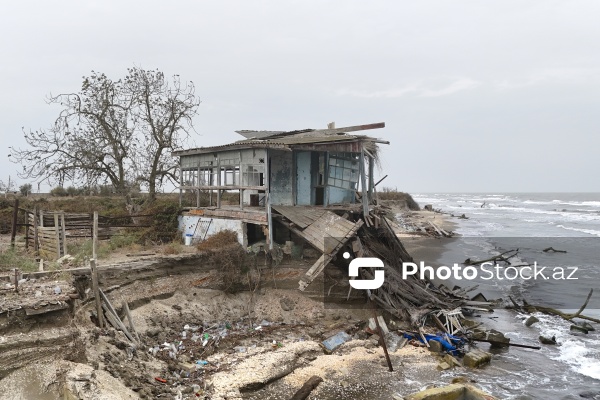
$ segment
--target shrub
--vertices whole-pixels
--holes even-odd
[[[32,185],[28,183],[26,184],[24,184],[19,187],[19,190],[22,196],[28,196],[32,191]]]
[[[237,234],[233,231],[229,230],[222,230],[215,234],[200,242],[196,246],[198,250],[205,251],[216,250],[238,242]]]
[[[149,241],[155,243],[167,243],[171,242],[177,238],[179,234],[178,229],[178,218],[180,211],[179,202],[166,199],[158,199],[143,209],[139,212],[147,217],[135,218],[138,224],[148,226],[139,231],[144,241]]]
[[[403,192],[398,191],[397,188],[383,187],[381,192],[379,194],[379,198],[382,200],[400,201],[404,201],[409,209],[415,211],[419,211],[420,207],[410,194]]]
[[[59,186],[54,188],[50,191],[51,196],[60,197],[64,197],[68,196],[68,192],[63,187]]]

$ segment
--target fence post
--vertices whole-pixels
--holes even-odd
[[[97,267],[95,259],[90,259],[90,269],[92,280],[92,290],[95,298],[95,302],[98,320],[100,328],[104,328],[104,320],[102,308],[99,288]]]
[[[54,218],[54,226],[56,242],[56,248],[57,258],[61,258],[61,247],[60,240],[59,221],[58,214],[55,210],[53,214]]]
[[[95,260],[97,259],[97,255],[98,235],[98,212],[94,210],[93,217],[93,229],[92,227],[93,232],[93,236],[92,240],[93,240],[92,254],[92,258]]]
[[[34,229],[34,244],[35,258],[39,257],[39,246],[38,239],[39,241],[38,234],[39,236],[38,227],[38,209],[37,205],[34,209],[33,221]]]
[[[19,201],[20,200],[16,199],[15,200],[12,219],[11,240],[11,248],[15,248],[15,242],[17,229],[18,215],[18,211]]]
[[[63,255],[67,255],[66,236],[65,219],[65,215],[64,211],[61,211],[61,231],[62,245]]]

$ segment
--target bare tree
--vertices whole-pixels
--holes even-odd
[[[90,77],[84,77],[81,90],[77,93],[61,94],[49,97],[48,104],[58,104],[63,107],[53,126],[49,130],[24,131],[24,137],[29,147],[24,149],[11,148],[11,160],[22,165],[21,178],[46,180],[63,185],[66,180],[91,187],[97,185],[110,183],[117,193],[128,196],[132,188],[141,185],[148,189],[150,201],[154,200],[157,190],[169,179],[174,179],[177,165],[170,155],[171,150],[183,147],[189,139],[193,126],[192,120],[199,104],[192,81],[181,84],[178,74],[169,82],[160,71],[148,71],[135,67],[129,69],[125,79],[113,81],[104,74],[92,71]]]

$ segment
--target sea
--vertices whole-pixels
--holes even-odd
[[[503,253],[514,256],[505,263],[494,264],[492,279],[489,273],[479,275],[472,280],[450,278],[444,283],[448,286],[477,287],[471,294],[481,293],[489,300],[499,300],[502,305],[512,305],[511,298],[519,304],[524,300],[531,304],[550,307],[566,312],[576,312],[584,303],[591,289],[593,294],[582,314],[600,319],[600,193],[420,193],[412,195],[421,207],[430,204],[434,209],[456,216],[450,219],[457,224],[454,231],[461,237],[449,240],[438,260],[437,265],[451,266],[455,263],[463,264],[466,259],[483,260]],[[485,344],[480,347],[494,354],[492,363],[487,367],[468,375],[478,386],[501,399],[600,399],[600,324],[591,323],[597,329],[586,334],[570,331],[572,323],[555,316],[538,313],[534,314],[540,321],[528,328],[524,323],[529,314],[500,307],[492,313],[476,311],[472,318],[504,333],[514,343],[542,346],[540,351],[513,347],[494,349]],[[538,336],[555,337],[558,345],[541,345]],[[454,370],[445,374],[444,381],[463,372]],[[534,267],[546,269],[536,276]],[[558,252],[543,251],[551,247]]]

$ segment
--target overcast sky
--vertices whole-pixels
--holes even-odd
[[[233,131],[243,129],[289,130],[324,127],[333,120],[338,127],[385,121],[387,128],[368,132],[392,143],[384,148],[381,175],[390,174],[384,185],[411,192],[600,191],[600,22],[600,1],[587,1],[280,1],[109,1],[2,1],[0,18],[0,135],[3,152],[0,156],[0,180],[14,179],[19,168],[8,161],[8,146],[23,146],[21,127],[36,129],[50,127],[60,109],[45,103],[46,95],[79,90],[83,76],[95,69],[115,79],[124,76],[128,67],[156,68],[194,82],[202,103],[195,121],[198,146],[224,144],[241,138]]]

